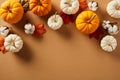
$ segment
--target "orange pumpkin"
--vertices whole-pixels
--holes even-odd
[[[24,12],[24,10],[20,3],[14,0],[8,0],[2,4],[0,8],[0,15],[3,20],[11,24],[17,23],[18,22],[22,19]]]
[[[99,26],[100,21],[98,16],[96,16],[98,15],[91,11],[84,11],[78,15],[76,19],[76,25],[77,29],[86,34],[90,34],[96,31]]]
[[[35,14],[39,16],[43,16],[48,14],[51,10],[52,6],[52,4],[51,0],[30,0],[29,3],[29,7],[30,11],[31,11]]]

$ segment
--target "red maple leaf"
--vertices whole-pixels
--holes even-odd
[[[100,26],[95,32],[89,35],[89,38],[94,38],[98,40],[102,37],[101,36],[105,34],[104,29]]]
[[[61,11],[60,14],[61,18],[62,17],[64,24],[68,24],[70,22],[74,22],[74,18],[73,15],[69,15],[64,13],[64,12]]]
[[[34,33],[35,37],[43,37],[43,34],[46,33],[46,29],[44,28],[44,24],[40,23],[36,24],[33,25],[35,25],[35,29]]]

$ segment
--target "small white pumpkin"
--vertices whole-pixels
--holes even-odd
[[[112,0],[112,1],[108,3],[107,8],[107,12],[111,17],[116,18],[120,18],[120,0]]]
[[[54,30],[57,30],[61,28],[63,24],[63,20],[61,16],[56,14],[54,15],[53,15],[49,18],[47,23],[50,28]]]
[[[74,14],[78,12],[79,8],[80,4],[79,6],[79,1],[77,0],[61,0],[60,5],[61,10],[65,13],[71,15],[69,14]]]
[[[27,24],[25,24],[24,29],[25,29],[25,33],[28,34],[33,34],[35,30],[35,26],[29,23]]]
[[[6,37],[9,33],[9,28],[5,26],[0,26],[0,36]]]
[[[97,11],[98,7],[98,3],[94,1],[92,1],[88,3],[88,8],[93,11]]]
[[[101,40],[101,44],[100,45],[103,50],[109,52],[111,52],[116,49],[117,45],[117,40],[112,36],[108,35],[102,38],[104,39]]]
[[[23,45],[23,41],[20,36],[19,36],[15,34],[11,34],[9,35],[8,35],[5,39],[4,45],[6,50],[12,52],[18,52],[22,49]]]
[[[110,35],[114,35],[118,34],[119,30],[119,29],[117,25],[113,25],[113,26],[108,28],[108,32]]]

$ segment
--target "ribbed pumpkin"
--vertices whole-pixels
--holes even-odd
[[[31,11],[35,14],[39,16],[43,16],[48,14],[51,10],[52,6],[52,4],[51,0],[30,0],[29,3],[29,7],[30,11]]]
[[[4,2],[0,7],[0,15],[3,20],[11,24],[17,23],[18,22],[22,19],[24,12],[24,10],[21,4],[15,0],[8,0]]]
[[[99,26],[100,21],[98,16],[96,16],[98,15],[91,11],[84,11],[78,15],[76,19],[76,25],[77,29],[86,34],[90,34],[96,31]]]

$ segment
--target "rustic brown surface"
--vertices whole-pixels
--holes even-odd
[[[23,26],[26,18],[30,21],[33,23],[42,22],[46,24],[47,18],[57,10],[59,13],[59,5],[58,5],[60,0],[52,0],[53,4],[53,9],[49,15],[45,17],[42,17],[38,18],[38,17],[33,15],[31,16],[30,17],[31,13],[27,13],[25,16],[27,17],[22,21],[20,23],[13,26],[13,31],[18,34],[23,38],[24,42],[24,47],[20,52],[15,54],[11,53],[8,53],[4,55],[0,53],[0,80],[120,80],[120,58],[118,55],[116,56],[113,54],[119,54],[120,52],[120,32],[116,37],[118,41],[118,46],[116,50],[112,53],[113,55],[107,53],[101,50],[99,46],[99,42],[94,39],[90,39],[85,35],[81,33],[76,29],[74,24],[64,25],[63,28],[57,31],[54,31],[50,29],[45,25],[47,32],[42,39],[37,39],[31,36],[26,35],[23,30]],[[114,19],[107,15],[106,10],[105,11],[106,6],[110,0],[93,0],[98,2],[99,4],[99,9],[97,12],[99,15],[101,20],[106,19],[111,19],[109,20],[116,22],[114,21],[120,22],[120,19]],[[5,24],[7,24],[5,22],[1,21],[0,23]],[[1,3],[6,0],[0,0],[0,4]]]

